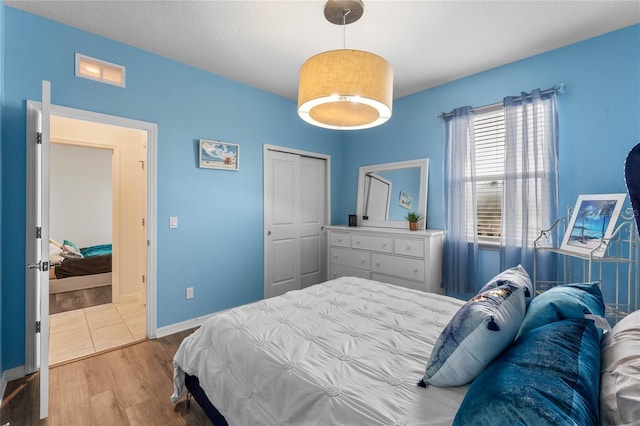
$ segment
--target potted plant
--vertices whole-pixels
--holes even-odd
[[[412,230],[418,230],[418,223],[422,218],[418,213],[414,212],[409,212],[406,217],[406,218],[409,222],[409,229]]]

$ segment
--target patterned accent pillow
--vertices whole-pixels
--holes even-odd
[[[526,303],[528,306],[533,297],[533,286],[530,277],[522,265],[518,265],[518,266],[505,270],[494,277],[481,288],[478,293],[480,293],[503,284],[512,284],[524,287],[525,289],[525,297]]]
[[[429,362],[423,377],[417,385],[425,387],[429,384],[441,387],[464,385],[472,380],[513,341],[524,317],[526,309],[525,288],[512,284],[504,284],[480,293],[461,307],[441,333],[433,348]]]
[[[600,338],[594,322],[588,319],[568,319],[550,323],[534,329],[517,340],[485,370],[471,384],[454,420],[454,425],[465,425],[474,424],[503,426],[516,424],[531,425],[598,425],[598,403],[600,350]]]

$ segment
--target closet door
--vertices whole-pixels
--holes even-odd
[[[326,280],[326,232],[324,228],[326,221],[326,161],[318,158],[303,157],[297,154],[269,150],[265,150],[264,179],[265,251],[265,297],[271,297],[283,294],[288,291],[300,289]]]
[[[306,157],[301,157],[300,164],[300,176],[301,190],[300,221],[301,269],[301,284],[302,288],[325,281],[327,268],[326,233],[323,228],[326,222],[326,205],[325,201],[326,191],[326,161],[322,159]]]
[[[301,288],[300,279],[300,186],[300,159],[298,155],[272,151],[266,151],[267,158],[265,164],[264,188],[265,216],[265,298],[281,295],[288,291]]]

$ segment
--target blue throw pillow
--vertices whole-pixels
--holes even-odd
[[[518,265],[518,266],[505,270],[494,277],[482,287],[478,293],[480,293],[495,287],[506,284],[511,284],[524,287],[525,289],[525,296],[526,304],[529,304],[533,297],[533,286],[530,277],[522,265]]]
[[[593,321],[586,319],[569,319],[551,323],[532,330],[514,343],[473,381],[454,419],[454,425],[511,425],[515,424],[532,425],[598,425],[599,411],[598,404],[600,357],[599,335]]]
[[[464,385],[472,380],[513,341],[524,317],[526,309],[525,291],[523,287],[510,284],[505,284],[480,293],[461,307],[441,333],[433,348],[428,366],[422,379],[417,385],[424,386],[428,384],[441,387]]]
[[[602,294],[597,282],[589,283],[577,283],[558,285],[535,297],[530,304],[517,336],[519,338],[529,331],[543,325],[564,319],[575,318],[584,318],[584,314],[590,314],[604,316],[605,310]]]

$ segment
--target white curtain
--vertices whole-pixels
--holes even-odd
[[[523,93],[518,97],[508,97],[504,99],[505,125],[505,168],[500,247],[500,262],[501,270],[521,264],[532,276],[533,272],[533,242],[541,230],[549,228],[558,213],[558,126],[556,100],[557,96],[554,89],[543,93],[537,88],[531,94]]]
[[[463,107],[454,110],[452,114],[445,116],[443,120],[444,150],[445,161],[444,168],[444,199],[445,229],[446,233],[443,257],[443,284],[448,292],[463,294],[472,294],[476,292],[476,271],[478,243],[477,234],[477,220],[475,214],[468,218],[465,211],[465,206],[475,212],[477,205],[477,200],[475,176],[475,152],[474,119],[471,107]]]

